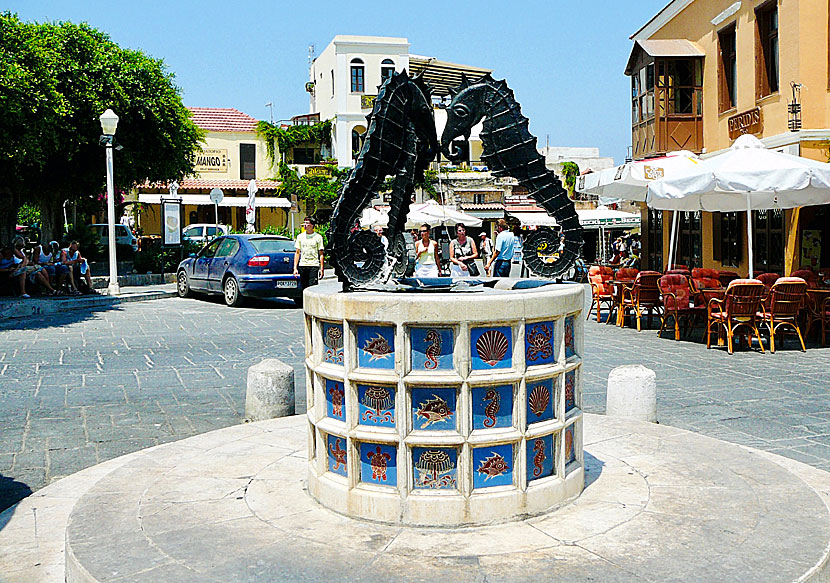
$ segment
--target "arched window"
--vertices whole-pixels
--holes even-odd
[[[395,71],[395,67],[394,62],[390,59],[384,59],[381,64],[381,85],[389,78],[393,75]]]
[[[355,126],[352,131],[351,137],[352,139],[352,152],[353,158],[357,158],[363,146],[366,128],[362,126]]]
[[[362,93],[365,91],[365,70],[363,60],[359,58],[356,58],[351,60],[351,66],[350,70],[351,74],[351,92]]]

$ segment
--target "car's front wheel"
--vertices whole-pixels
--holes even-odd
[[[244,298],[240,292],[238,282],[232,275],[226,278],[223,287],[225,301],[228,306],[235,307],[241,306],[244,302]]]
[[[179,297],[184,298],[192,297],[193,295],[189,284],[189,280],[187,275],[184,270],[180,270],[177,275],[177,292]]]

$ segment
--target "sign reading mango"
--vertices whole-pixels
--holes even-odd
[[[209,172],[218,172],[223,173],[228,171],[228,153],[227,149],[206,149],[195,154],[194,167],[195,171],[200,173]]]

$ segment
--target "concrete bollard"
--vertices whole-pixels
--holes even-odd
[[[656,375],[654,371],[641,365],[625,365],[614,368],[609,374],[607,384],[606,407],[606,415],[611,416],[650,422],[657,422],[656,401]]]
[[[277,359],[266,359],[258,364],[251,366],[248,370],[245,409],[245,419],[251,421],[256,421],[293,415],[295,404],[295,392],[294,371],[292,367]]]

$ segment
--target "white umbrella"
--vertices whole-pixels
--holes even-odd
[[[407,216],[407,225],[412,224],[420,224],[424,223],[433,224],[454,225],[459,223],[463,223],[467,226],[477,227],[481,226],[482,220],[466,213],[439,204],[433,201],[421,204],[412,205]]]
[[[255,205],[255,196],[258,189],[255,179],[251,179],[248,184],[247,188],[248,194],[248,199],[245,212],[246,221],[247,223],[246,232],[251,233],[255,231],[256,206]]]
[[[694,167],[699,161],[698,156],[686,150],[669,153],[663,157],[649,159],[630,162],[611,168],[579,176],[576,191],[596,195],[603,198],[618,199],[642,202],[646,200],[648,184],[658,179],[674,175]]]
[[[830,164],[769,150],[753,135],[743,135],[736,140],[732,147],[723,153],[701,161],[693,168],[683,173],[661,179],[650,184],[646,201],[650,207],[664,210],[722,212],[747,211],[748,256],[750,277],[754,276],[752,238],[751,211],[755,209],[781,209],[830,203]]]
[[[360,219],[360,223],[361,227],[370,228],[377,225],[384,227],[388,225],[389,218],[386,212],[374,208],[374,207],[370,207],[363,210]]]

